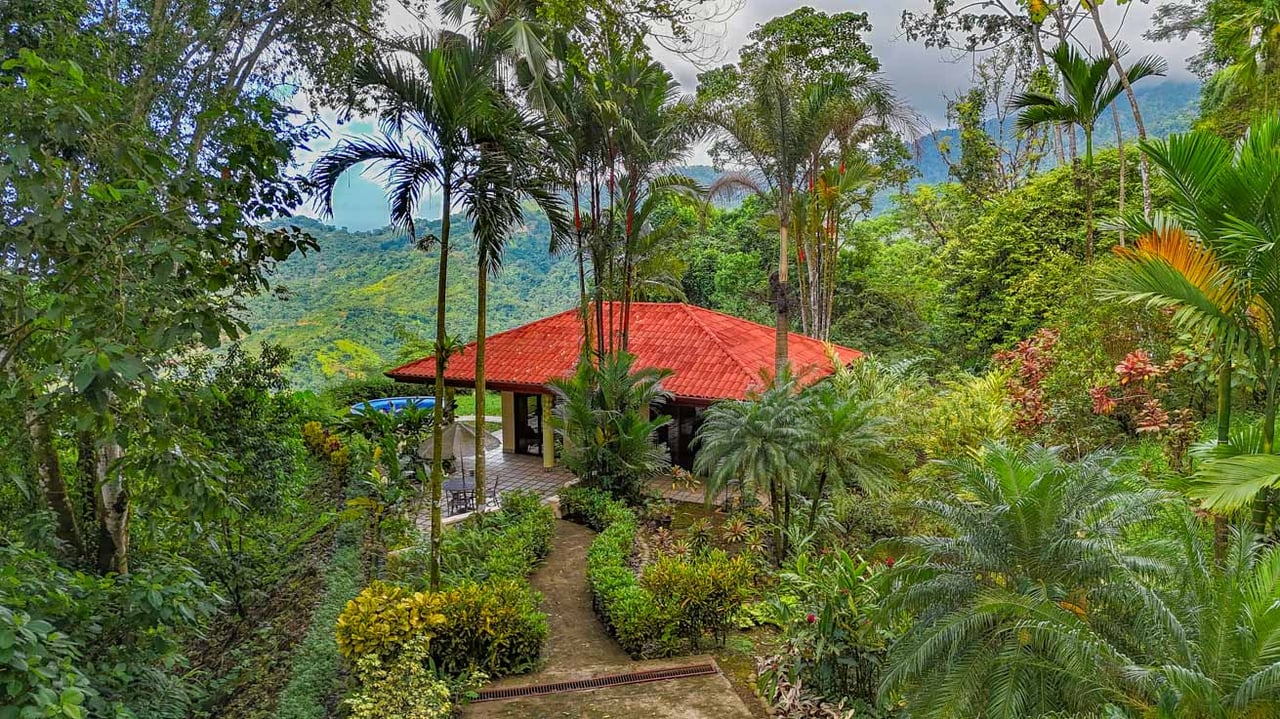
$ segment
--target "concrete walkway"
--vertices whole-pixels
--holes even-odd
[[[609,637],[593,611],[586,576],[586,553],[595,533],[577,524],[561,520],[557,522],[553,548],[548,560],[530,579],[534,587],[544,595],[542,610],[548,614],[549,630],[542,669],[534,674],[504,679],[487,688],[529,686],[626,673],[648,669],[707,663],[711,657],[700,656],[650,661],[634,661]],[[463,714],[471,719],[558,717],[655,717],[669,719],[749,719],[753,716],[722,674],[551,695],[471,704]]]

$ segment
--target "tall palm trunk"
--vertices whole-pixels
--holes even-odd
[[[444,379],[446,362],[446,302],[448,258],[451,224],[451,197],[452,171],[445,171],[442,185],[442,197],[443,203],[440,242],[440,256],[437,289],[434,404],[432,429],[433,463],[430,483],[431,501],[431,527],[429,565],[429,586],[432,591],[438,591],[440,584],[440,563],[443,520],[441,506],[444,479],[443,460],[443,444],[445,389]]]
[[[781,567],[784,557],[784,541],[781,491],[777,475],[770,477],[770,505],[773,521],[774,559],[775,566]]]
[[[818,483],[811,507],[807,530],[807,533],[812,534],[816,525],[816,521],[828,478],[828,473],[825,469],[819,473]]]
[[[1276,358],[1271,356],[1270,360],[1271,367],[1267,373],[1267,385],[1265,405],[1262,429],[1262,439],[1261,454],[1270,455],[1274,450],[1274,438],[1277,410],[1277,383],[1280,379],[1280,372],[1275,367]],[[1263,488],[1254,499],[1253,512],[1253,521],[1255,531],[1260,534],[1265,533],[1270,512],[1271,492],[1268,488]]]
[[[1112,114],[1115,128],[1119,158],[1119,214],[1121,218],[1125,215],[1126,194],[1126,180],[1127,172],[1126,153],[1118,107],[1113,103],[1112,108]],[[1122,248],[1126,246],[1126,239],[1123,227],[1119,231],[1119,243]]]
[[[1094,190],[1094,170],[1093,139],[1094,129],[1091,125],[1084,128],[1086,145],[1085,158],[1086,219],[1086,262],[1091,263],[1093,258],[1095,230],[1094,223],[1095,203]]]
[[[1233,366],[1227,343],[1222,342],[1222,363],[1219,369],[1217,380],[1217,432],[1216,441],[1219,446],[1226,445],[1230,440],[1231,414],[1232,410],[1231,393]],[[1218,512],[1214,518],[1214,539],[1215,561],[1219,566],[1225,562],[1229,539],[1229,524],[1226,516]]]
[[[1147,137],[1144,120],[1134,91],[1118,54],[1102,23],[1097,2],[1083,2],[1093,21],[1101,43],[1117,74],[1124,89],[1132,111],[1140,142],[1145,142]],[[1144,217],[1150,218],[1152,210],[1152,198],[1150,186],[1148,161],[1145,153],[1140,153],[1140,171],[1143,191]]]
[[[485,366],[488,261],[489,253],[488,249],[482,242],[478,248],[477,305],[477,328],[475,358],[475,412],[474,427],[475,431],[474,458],[475,489],[476,507],[482,517],[486,504],[486,427],[485,416],[487,412]]]
[[[775,376],[781,377],[788,365],[789,317],[788,277],[789,253],[788,231],[789,227],[789,214],[785,209],[781,216],[780,233],[779,266],[773,294],[776,314],[775,331]],[[784,199],[783,204],[784,209],[789,199]]]

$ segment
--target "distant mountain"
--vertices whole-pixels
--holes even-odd
[[[435,306],[438,253],[415,250],[403,234],[389,229],[361,232],[335,228],[305,217],[287,221],[303,228],[319,241],[320,251],[284,262],[274,280],[285,296],[268,295],[252,299],[248,310],[253,343],[270,342],[290,347],[297,359],[293,376],[299,386],[313,388],[334,380],[378,373],[393,366],[404,340],[398,329],[434,339]],[[501,274],[489,284],[489,332],[501,331],[571,307],[576,297],[576,265],[571,258],[552,258],[547,248],[549,229],[544,218],[530,213],[526,225],[509,240]],[[455,217],[449,268],[448,333],[469,342],[475,335],[474,281],[476,262],[468,224]],[[439,231],[439,222],[422,222],[422,233]]]
[[[1133,85],[1149,136],[1159,138],[1189,130],[1199,111],[1201,87],[1199,83],[1173,80],[1160,81],[1150,80]],[[917,142],[919,158],[915,164],[920,174],[911,185],[935,184],[949,181],[948,167],[938,148],[939,143],[951,145],[958,154],[958,130],[952,128],[921,137]],[[1137,141],[1136,125],[1126,99],[1122,96],[1117,102],[1126,145]],[[1112,115],[1108,113],[1099,123],[1095,137],[1097,148],[1116,145],[1116,135]],[[987,122],[987,131],[997,137],[1000,125],[993,119]],[[1012,117],[1007,120],[1006,137],[1013,137]],[[1045,160],[1050,164],[1054,158],[1050,157]]]
[[[286,297],[265,296],[252,299],[248,320],[254,331],[251,341],[279,343],[293,350],[297,358],[295,380],[302,387],[316,387],[339,378],[377,374],[394,365],[406,332],[432,338],[434,331],[437,254],[414,250],[402,233],[387,228],[387,203],[378,183],[359,173],[350,173],[337,188],[331,225],[307,218],[288,220],[310,232],[320,242],[320,252],[284,262],[274,280]],[[576,266],[571,258],[552,258],[547,249],[549,230],[543,217],[531,212],[526,225],[509,242],[502,274],[490,284],[490,332],[500,331],[572,307],[577,292]],[[458,217],[450,258],[448,332],[467,341],[474,337],[475,298],[474,293],[475,260],[468,224]],[[1192,83],[1168,82],[1137,87],[1150,133],[1158,137],[1189,128],[1199,103],[1199,87]],[[947,168],[932,137],[922,138],[918,183],[948,181]],[[720,176],[714,168],[703,165],[678,169],[705,186]],[[429,201],[421,214],[433,220],[420,223],[420,232],[438,232],[439,201]],[[1101,147],[1115,142],[1111,121],[1100,127],[1098,143]],[[1121,112],[1129,126],[1126,137],[1136,137],[1130,115]],[[936,136],[955,138],[955,130],[946,130]],[[887,196],[880,207],[891,206]]]

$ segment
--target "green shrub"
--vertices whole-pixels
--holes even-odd
[[[537,493],[523,490],[503,493],[501,510],[471,517],[450,527],[444,534],[441,556],[442,585],[449,587],[465,582],[479,582],[522,579],[531,573],[550,551],[555,525],[554,514]],[[397,551],[388,558],[387,577],[400,582],[421,582],[427,573],[428,550],[424,547]]]
[[[276,712],[276,719],[322,719],[328,715],[326,707],[331,696],[335,694],[340,661],[334,630],[339,615],[346,603],[358,594],[361,581],[361,563],[354,533],[341,533],[340,527],[340,545],[334,556],[326,577],[325,593],[313,613],[307,633],[294,654],[289,682],[280,696]]]
[[[547,634],[546,616],[538,610],[540,596],[519,579],[484,583],[467,582],[443,592],[411,592],[401,587],[375,581],[346,605],[337,621],[337,643],[342,656],[357,663],[371,656],[384,664],[396,661],[406,647],[424,636],[432,636],[430,655],[438,671],[447,677],[477,671],[496,677],[525,672],[536,665]]]
[[[361,687],[344,701],[351,719],[383,719],[390,716],[399,719],[447,719],[455,714],[455,707],[448,683],[439,679],[427,666],[431,635],[424,635],[405,644],[403,652],[392,661],[385,661],[376,654],[370,654],[358,659],[355,670]]]
[[[485,583],[465,583],[444,593],[439,608],[445,619],[444,625],[437,630],[431,646],[431,656],[438,670],[447,675],[456,675],[475,670],[494,677],[523,673],[535,668],[548,632],[546,615],[539,611],[541,596],[522,581],[505,580]]]
[[[721,551],[702,553],[689,558],[665,557],[647,568],[640,580],[629,564],[639,525],[636,514],[619,501],[598,490],[571,488],[560,493],[563,515],[602,530],[587,552],[588,580],[592,591],[594,609],[625,651],[636,658],[651,658],[677,655],[690,647],[697,648],[704,637],[724,638],[745,600],[752,573],[748,559],[732,557]]]
[[[697,647],[705,636],[710,635],[718,641],[723,641],[747,597],[754,570],[748,558],[742,555],[731,557],[722,550],[713,550],[688,559],[671,556],[664,556],[645,568],[640,584],[654,597],[660,615],[670,617],[674,622],[674,630],[677,636]]]
[[[607,527],[628,517],[635,518],[634,514],[625,503],[600,490],[579,486],[563,488],[559,493],[561,513],[564,518],[587,526],[599,532]]]

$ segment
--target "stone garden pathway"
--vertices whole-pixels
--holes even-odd
[[[544,595],[542,610],[548,614],[549,632],[542,669],[533,674],[508,678],[491,684],[487,689],[538,685],[646,670],[704,663],[712,660],[705,656],[634,662],[608,635],[592,609],[586,577],[586,552],[595,535],[590,529],[558,519],[552,551],[545,564],[530,578],[533,586]],[[718,674],[541,696],[474,703],[463,712],[470,719],[561,717],[654,717],[664,719],[749,719],[753,716],[722,674]]]

